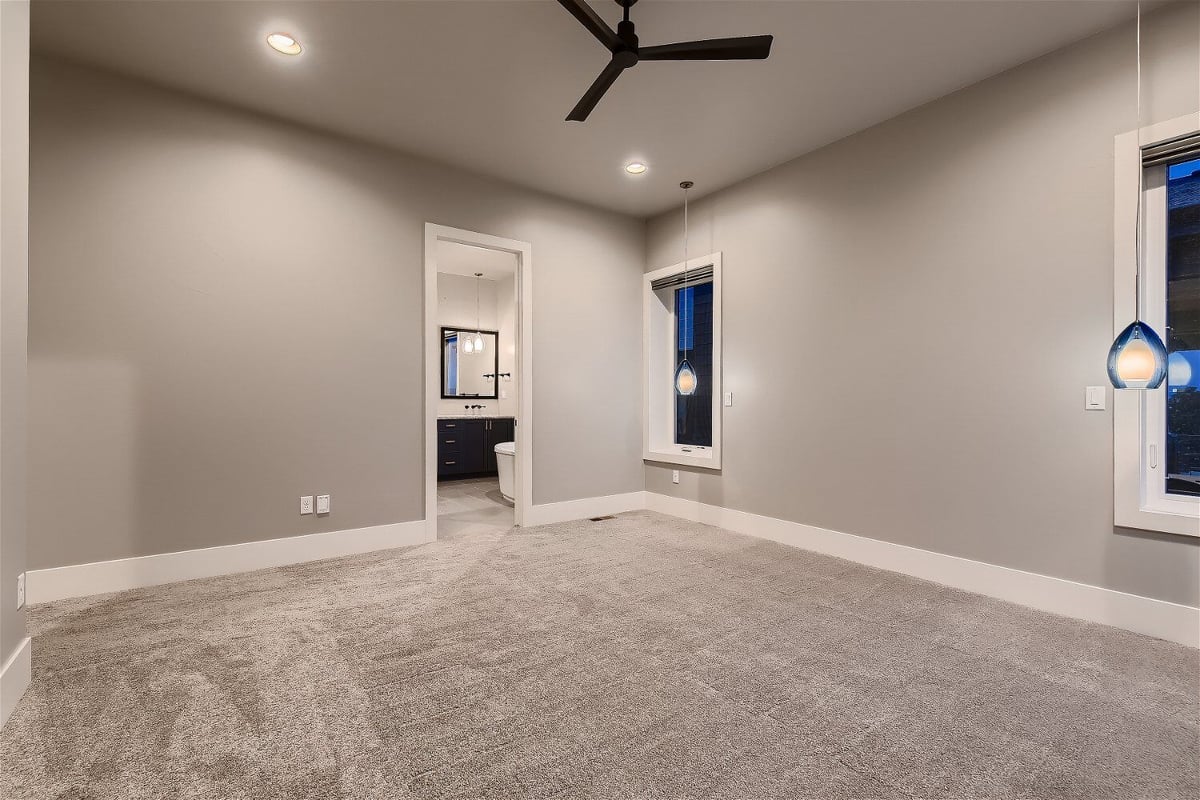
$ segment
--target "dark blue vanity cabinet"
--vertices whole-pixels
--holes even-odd
[[[495,474],[497,469],[494,448],[496,444],[514,440],[515,422],[511,417],[484,417],[438,419],[437,424],[438,448],[438,480],[475,475]]]
[[[515,440],[515,420],[510,417],[499,417],[485,420],[485,471],[489,473],[497,473],[495,445],[505,442],[511,442]]]

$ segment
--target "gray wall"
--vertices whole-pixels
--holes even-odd
[[[1040,59],[741,183],[691,206],[693,254],[721,250],[724,255],[724,389],[735,393],[735,406],[724,410],[724,469],[721,474],[686,473],[678,486],[671,485],[669,467],[647,466],[646,483],[652,491],[1187,604],[1200,603],[1198,541],[1113,529],[1111,414],[1083,411],[1084,386],[1106,384],[1105,357],[1113,332],[1113,136],[1134,128],[1134,39],[1131,25]],[[1163,120],[1198,111],[1197,4],[1188,2],[1157,13],[1146,22],[1146,120]],[[647,270],[679,261],[682,219],[674,212],[649,223]]]
[[[4,664],[26,635],[24,612],[16,609],[16,577],[26,569],[26,470],[28,239],[28,146],[29,2],[8,2],[0,2],[0,665]]]
[[[640,358],[640,280],[644,258],[644,223],[469,175],[463,172],[53,60],[34,58],[32,81],[30,356],[30,568],[39,568],[417,519],[423,516],[422,374],[423,225],[429,221],[532,242],[534,276],[534,500],[538,503],[641,490],[639,393],[616,388],[637,386]],[[331,492],[334,512],[328,519],[296,514],[299,495]],[[605,347],[576,351],[580,331],[604,330]]]

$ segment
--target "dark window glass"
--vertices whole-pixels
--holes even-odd
[[[1200,159],[1168,166],[1167,199],[1167,343],[1168,355],[1166,449],[1166,491],[1173,494],[1200,495]]]
[[[682,396],[676,393],[676,409],[675,440],[677,444],[712,447],[713,333],[713,284],[709,282],[677,289],[675,295],[675,305],[677,324],[675,368],[686,357],[697,377],[697,389],[692,395]]]
[[[449,336],[447,340],[447,373],[445,394],[456,396],[458,393],[457,388],[458,366],[457,362],[458,348],[458,336]]]

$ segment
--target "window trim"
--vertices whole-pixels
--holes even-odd
[[[1114,520],[1115,526],[1200,537],[1200,498],[1168,495],[1162,487],[1165,458],[1159,438],[1165,430],[1165,385],[1156,390],[1114,391],[1113,410],[1114,484]],[[1139,142],[1157,143],[1196,131],[1200,126],[1198,115],[1188,115],[1118,135],[1115,140],[1114,265],[1113,334],[1114,338],[1136,315],[1134,236],[1130,223],[1136,217],[1139,171],[1144,170]],[[1163,170],[1164,179],[1160,182],[1154,176],[1145,183],[1146,202],[1142,221],[1146,244],[1142,281],[1145,306],[1142,318],[1158,331],[1165,324],[1165,167],[1150,168]],[[1149,468],[1149,446],[1157,446],[1157,468]]]
[[[673,302],[668,309],[651,286],[654,281],[683,273],[685,265],[681,262],[646,273],[643,280],[643,461],[672,464],[715,470],[721,469],[722,447],[722,292],[721,277],[722,255],[720,251],[687,260],[687,269],[691,271],[712,266],[713,302],[713,345],[712,446],[708,448],[675,444],[674,439],[675,407],[673,386],[675,366],[674,359],[676,316]]]

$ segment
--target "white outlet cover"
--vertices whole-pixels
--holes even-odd
[[[313,496],[302,496],[300,499],[300,514],[303,515],[312,514],[314,510],[314,500]]]
[[[330,513],[331,499],[330,495],[321,495],[316,497],[316,514],[326,514]]]
[[[672,470],[672,483],[677,485],[680,481],[680,474],[679,470]]]
[[[733,392],[726,392],[723,397],[724,407],[733,407]]]
[[[18,610],[24,607],[26,595],[26,573],[23,572],[17,575],[17,592],[16,607]]]

